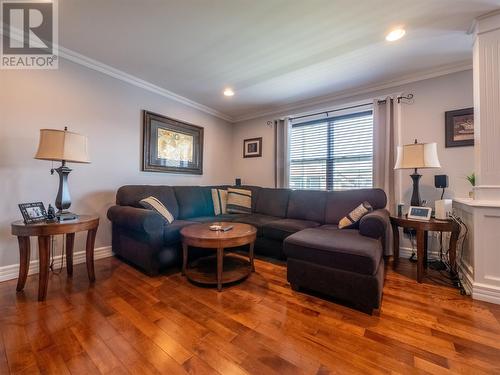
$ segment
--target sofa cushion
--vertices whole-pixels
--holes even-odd
[[[284,218],[286,217],[290,190],[286,189],[282,189],[262,188],[259,192],[258,201],[256,207],[256,212],[260,214]]]
[[[179,207],[173,188],[169,186],[136,185],[127,185],[118,189],[116,200],[117,205],[124,206],[130,206],[138,208],[142,208],[140,201],[151,196],[157,198],[169,211],[177,219],[179,215]]]
[[[214,210],[210,187],[190,186],[175,186],[174,190],[179,206],[179,219],[186,219],[205,216],[214,216]]]
[[[379,240],[361,235],[358,230],[352,229],[346,229],[344,230],[334,229],[312,228],[300,231],[287,237],[284,242],[284,253],[289,258],[293,258],[338,269],[369,275],[373,275],[376,273],[382,257],[382,246]]]
[[[364,201],[367,201],[372,206],[374,210],[385,208],[387,201],[386,193],[381,189],[355,189],[357,190],[334,191],[327,193],[326,209],[325,216],[325,224],[338,224],[340,220]]]
[[[287,218],[296,219],[316,221],[316,222],[323,223],[325,218],[325,211],[327,192],[323,191],[291,190],[290,194],[287,213]]]
[[[290,235],[304,229],[318,227],[320,224],[317,222],[305,220],[289,219],[282,219],[273,221],[263,225],[263,236],[267,238],[281,241]]]
[[[268,223],[281,219],[282,218],[267,215],[257,214],[252,214],[250,215],[244,215],[235,220],[235,222],[245,223],[248,224],[252,225],[257,228],[257,236],[262,236],[263,232],[263,226]]]
[[[207,216],[191,218],[188,220],[200,223],[216,222],[227,221],[237,221],[239,217],[247,216],[244,214],[222,214],[224,215],[211,216]]]
[[[170,245],[177,242],[180,242],[181,240],[180,230],[185,226],[195,224],[195,222],[191,221],[179,220],[175,220],[170,224],[166,224],[164,228],[164,245]]]

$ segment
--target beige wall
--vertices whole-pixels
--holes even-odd
[[[269,116],[232,125],[212,116],[102,74],[63,60],[57,71],[0,71],[0,213],[0,267],[18,263],[17,241],[10,234],[10,222],[20,218],[17,203],[42,200],[46,204],[54,201],[57,192],[58,178],[49,174],[51,163],[32,159],[37,147],[39,128],[68,128],[89,136],[92,164],[86,165],[72,164],[73,172],[70,176],[70,186],[73,202],[71,210],[82,213],[98,213],[102,219],[96,246],[105,247],[111,245],[111,229],[105,213],[114,202],[116,189],[125,184],[149,184],[188,185],[230,183],[236,177],[242,177],[243,183],[274,187],[273,154],[273,129],[266,122],[280,116]],[[469,189],[464,177],[473,170],[473,148],[444,149],[444,111],[472,106],[472,73],[468,71],[419,82],[380,92],[350,98],[321,105],[322,109],[399,91],[415,93],[415,104],[403,106],[403,142],[408,143],[416,137],[423,142],[438,142],[438,151],[443,168],[439,170],[423,170],[422,197],[432,202],[440,194],[433,186],[433,174],[445,173],[450,176],[449,196],[466,196]],[[141,109],[150,110],[205,127],[204,168],[203,176],[150,173],[141,172]],[[243,138],[263,137],[263,158],[242,159]],[[407,202],[411,191],[409,172],[404,172],[402,188]],[[77,251],[83,249],[83,235],[77,241]],[[31,246],[35,255],[36,243]],[[302,111],[315,110],[312,106]]]
[[[357,96],[320,105],[321,110],[359,101],[369,102],[371,98],[397,92],[413,93],[415,96],[414,103],[402,105],[402,139],[404,144],[413,142],[415,138],[422,142],[437,142],[439,157],[443,168],[419,171],[423,176],[421,182],[421,197],[432,203],[441,195],[434,187],[434,174],[449,174],[450,186],[446,194],[447,197],[467,197],[470,187],[464,177],[473,171],[474,166],[473,153],[473,147],[445,148],[444,111],[464,108],[473,106],[472,85],[472,71],[465,71],[440,77],[413,83],[385,90]],[[274,134],[273,127],[266,124],[269,121],[291,113],[282,113],[273,116],[269,116],[237,123],[233,131],[233,169],[238,176],[242,178],[243,184],[253,184],[274,187]],[[244,158],[242,156],[242,143],[244,138],[263,137],[263,158]],[[403,201],[408,204],[411,194],[411,180],[409,175],[412,171],[402,171],[402,183]],[[313,107],[304,107],[300,111],[308,112],[317,109]]]
[[[72,171],[69,180],[73,203],[71,208],[74,212],[99,214],[102,220],[95,247],[102,247],[111,245],[111,231],[106,215],[107,208],[114,203],[116,189],[125,184],[142,184],[193,185],[231,182],[233,175],[230,168],[221,166],[221,161],[228,160],[226,151],[231,149],[231,125],[217,118],[150,92],[69,62],[62,60],[58,71],[0,71],[0,267],[18,263],[17,241],[10,235],[10,223],[21,218],[17,204],[23,202],[43,201],[47,205],[55,200],[59,178],[50,174],[51,162],[34,160],[40,128],[62,128],[67,125],[70,130],[88,135],[92,165],[71,164]],[[141,172],[141,109],[146,109],[205,127],[204,160],[204,174],[200,176]],[[76,251],[83,249],[83,236],[79,235]],[[33,253],[37,246],[32,243]]]

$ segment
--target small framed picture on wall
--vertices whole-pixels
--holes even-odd
[[[260,138],[245,139],[243,143],[243,157],[246,158],[257,157],[261,157],[262,155],[262,137],[258,137]]]
[[[445,139],[446,141],[445,146],[447,147],[474,146],[474,112],[473,108],[467,108],[465,109],[449,111],[445,112]]]

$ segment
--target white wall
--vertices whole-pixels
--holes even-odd
[[[420,170],[422,177],[420,185],[422,199],[426,199],[431,203],[440,197],[440,191],[434,188],[434,174],[448,174],[450,187],[447,191],[445,197],[466,197],[470,188],[465,178],[474,169],[473,147],[445,148],[445,134],[444,115],[445,111],[464,108],[473,106],[472,79],[472,71],[465,71],[371,93],[322,104],[319,110],[334,108],[343,104],[357,102],[369,102],[372,98],[397,92],[414,93],[414,104],[402,104],[402,136],[403,144],[410,143],[416,138],[421,142],[438,142],[438,152],[442,168],[438,169]],[[242,178],[242,183],[274,187],[274,129],[266,123],[280,117],[290,115],[290,113],[282,113],[250,120],[236,124],[233,133],[233,169],[238,177]],[[263,137],[263,157],[243,159],[242,154],[242,145],[245,138]],[[409,175],[412,171],[402,171],[402,181],[403,201],[408,204],[410,199],[412,186]],[[300,108],[304,112],[309,112],[318,109],[313,106]]]
[[[114,202],[117,188],[125,184],[144,184],[189,185],[230,183],[233,177],[231,170],[221,166],[221,161],[228,160],[226,151],[231,149],[231,125],[224,121],[166,98],[72,63],[62,60],[59,69],[54,71],[0,70],[0,267],[18,263],[18,252],[17,241],[10,233],[10,223],[21,218],[17,204],[23,202],[43,201],[47,205],[55,200],[59,177],[50,175],[51,162],[33,160],[37,148],[40,128],[62,128],[67,125],[70,130],[88,135],[92,165],[70,164],[74,171],[70,174],[69,182],[73,203],[71,210],[78,213],[98,214],[102,219],[96,242],[96,248],[111,245],[111,232],[109,222],[106,218],[106,211]],[[205,127],[204,172],[202,176],[141,172],[141,112],[142,108]],[[84,236],[79,234],[75,251],[82,250]],[[36,253],[36,241],[32,241],[32,254]]]

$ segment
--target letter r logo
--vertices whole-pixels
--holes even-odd
[[[3,44],[3,54],[43,55],[51,55],[53,52],[53,3],[4,1],[2,4],[2,20],[4,25]]]

